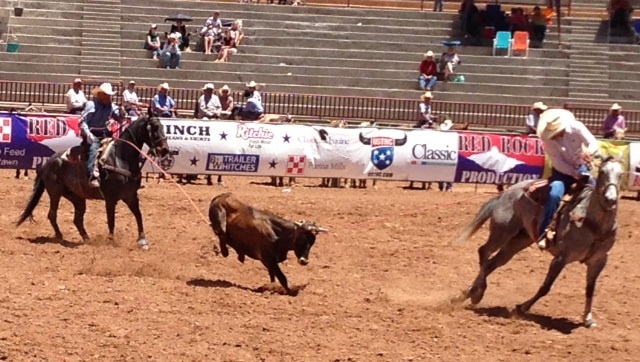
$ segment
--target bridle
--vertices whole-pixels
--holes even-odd
[[[614,210],[617,206],[617,202],[609,206],[605,206],[603,201],[604,197],[604,193],[611,187],[615,188],[616,194],[619,198],[619,187],[617,183],[613,182],[609,182],[601,186],[597,184],[595,189],[599,194],[600,205],[604,211],[610,211]],[[621,160],[618,158],[614,158],[605,162],[607,163],[612,162],[621,163]],[[602,166],[600,164],[600,169]]]
[[[147,130],[148,134],[149,146],[149,153],[153,156],[155,156],[157,150],[159,149],[162,142],[167,140],[167,136],[154,139],[151,129],[151,123],[150,125],[151,118],[148,118],[145,122],[145,126]],[[124,130],[124,132],[128,132],[131,136],[134,144],[138,144],[138,140],[134,134],[131,130],[131,125]],[[141,145],[145,143],[140,143]]]

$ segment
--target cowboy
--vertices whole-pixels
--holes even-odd
[[[68,91],[67,96],[67,113],[72,114],[81,114],[87,102],[85,95],[81,88],[82,88],[82,81],[80,78],[76,78],[73,83],[73,88]]]
[[[137,117],[141,115],[141,110],[140,108],[142,105],[136,92],[135,89],[136,84],[134,80],[131,80],[128,84],[127,88],[122,95],[123,105],[127,114],[132,117]]]
[[[626,121],[624,116],[619,113],[622,108],[619,104],[615,103],[610,107],[610,114],[605,118],[603,122],[603,126],[604,138],[613,138],[618,130],[622,132],[626,131]]]
[[[166,82],[158,85],[158,93],[154,97],[151,104],[152,108],[152,114],[157,117],[172,118],[177,117],[177,113],[175,109],[176,103],[168,94],[170,88],[168,83]]]
[[[108,123],[112,119],[118,122],[122,122],[124,116],[116,105],[112,103],[112,98],[114,92],[110,83],[104,83],[92,91],[93,99],[87,103],[80,119],[80,127],[82,131],[83,139],[83,145],[87,150],[87,161],[86,165],[89,182],[90,187],[99,187],[95,165],[97,155],[101,140],[112,135]]]
[[[544,217],[540,226],[538,244],[541,249],[545,249],[556,235],[554,230],[547,229],[558,209],[561,199],[570,189],[577,182],[594,184],[586,163],[590,161],[591,157],[599,148],[599,143],[583,123],[576,120],[574,115],[570,111],[562,109],[550,109],[541,114],[538,125],[537,134],[543,142],[543,148],[552,165],[552,172],[549,179],[550,187],[549,197],[544,209]]]
[[[262,104],[262,100],[261,95],[258,91],[256,82],[253,80],[246,84],[247,89],[251,92],[252,92],[252,96],[251,97],[255,99],[258,103]]]
[[[535,102],[532,107],[532,113],[527,116],[526,121],[526,127],[525,134],[529,135],[537,133],[537,127],[539,120],[541,114],[549,108],[542,102]]]
[[[422,101],[419,105],[419,119],[417,125],[418,128],[431,128],[437,119],[438,118],[431,114],[431,101],[433,97],[432,92],[428,91],[423,94],[420,97]]]
[[[210,83],[206,83],[202,89],[203,95],[199,98],[198,103],[198,111],[197,118],[206,120],[215,119],[219,119],[221,114],[222,108],[220,101],[217,95],[214,94],[214,84]]]

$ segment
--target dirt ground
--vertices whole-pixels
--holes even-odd
[[[64,200],[58,217],[66,239],[63,243],[51,242],[52,230],[47,219],[48,199],[45,195],[35,214],[36,223],[27,223],[17,229],[13,226],[32,189],[32,180],[14,180],[12,170],[0,172],[3,201],[0,222],[3,238],[0,248],[0,360],[19,361],[483,361],[633,361],[640,352],[640,276],[637,217],[632,216],[640,204],[632,200],[621,201],[620,238],[597,285],[594,312],[599,325],[591,331],[580,326],[584,300],[585,266],[573,263],[561,275],[550,294],[533,307],[527,319],[510,318],[509,309],[533,295],[543,280],[551,256],[531,246],[491,277],[485,298],[476,308],[451,308],[446,301],[469,284],[477,271],[477,248],[487,234],[486,227],[468,243],[452,245],[452,238],[496,189],[457,184],[453,193],[403,189],[404,183],[378,182],[379,189],[328,189],[316,187],[320,180],[305,180],[289,192],[262,184],[266,179],[225,177],[226,188],[205,185],[203,181],[184,188],[204,215],[213,196],[233,190],[241,199],[294,220],[311,218],[331,231],[320,236],[312,251],[309,266],[299,266],[292,255],[281,267],[292,284],[304,287],[296,298],[270,292],[268,273],[258,261],[237,262],[234,251],[228,259],[213,254],[214,234],[179,189],[169,182],[151,182],[140,193],[151,251],[145,252],[136,249],[135,221],[124,204],[119,204],[116,225],[117,247],[108,243],[105,212],[102,202],[89,202],[86,227],[94,240],[84,246],[72,222],[72,205]]]

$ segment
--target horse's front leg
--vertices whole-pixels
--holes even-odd
[[[105,194],[105,201],[107,217],[108,229],[109,233],[108,238],[113,241],[114,240],[115,218],[115,212],[117,203],[117,199],[108,197]]]
[[[607,262],[607,254],[604,254],[604,256],[594,260],[587,261],[587,273],[586,277],[587,281],[586,290],[586,296],[585,307],[583,317],[584,324],[587,328],[596,327],[596,322],[591,313],[593,297],[594,295],[596,282],[600,274],[604,268]]]
[[[142,216],[139,203],[139,199],[137,193],[132,193],[134,194],[130,197],[122,199],[127,205],[131,211],[134,216],[136,220],[138,231],[138,245],[141,249],[145,250],[149,250],[148,242],[145,235]]]
[[[554,258],[551,263],[546,277],[543,283],[535,295],[530,299],[521,304],[517,305],[514,311],[517,314],[523,314],[529,311],[529,310],[539,299],[548,294],[553,284],[562,271],[566,265],[566,258],[564,254],[560,254]]]

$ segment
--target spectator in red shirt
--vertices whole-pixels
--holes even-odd
[[[418,79],[420,88],[426,91],[432,91],[437,81],[437,63],[433,60],[433,51],[429,51],[425,54],[425,58],[420,64],[419,69],[420,75]]]

